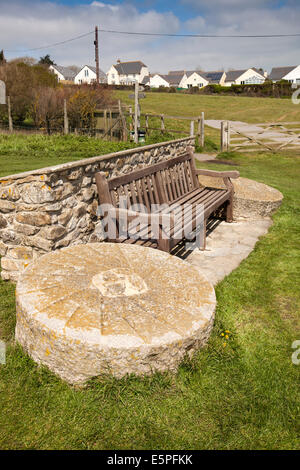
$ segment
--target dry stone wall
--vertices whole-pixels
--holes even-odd
[[[7,280],[17,281],[20,274],[32,260],[48,252],[67,246],[90,242],[98,242],[103,240],[100,227],[100,221],[96,214],[98,205],[94,174],[99,171],[105,171],[108,178],[129,172],[141,167],[153,164],[173,157],[185,151],[188,146],[194,146],[194,139],[192,137],[141,147],[106,155],[9,176],[0,179],[0,236],[1,274],[2,279]]]

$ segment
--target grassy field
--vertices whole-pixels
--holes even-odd
[[[205,114],[205,119],[214,119],[244,121],[250,123],[296,121],[300,122],[300,106],[294,105],[290,99],[262,98],[231,96],[222,96],[190,95],[178,93],[168,93],[146,92],[146,98],[140,100],[141,110],[142,113],[162,114],[174,116],[179,116],[200,117],[202,110]],[[206,152],[217,152],[220,148],[220,132],[205,125],[206,144],[204,150]],[[166,129],[184,130],[188,135],[190,128],[190,121],[184,120],[165,119],[165,125]],[[129,94],[125,91],[117,91],[115,96],[125,104],[133,106],[133,100],[128,98]],[[150,117],[149,122],[150,127],[160,128],[160,119]],[[145,118],[141,117],[141,125],[145,127]],[[195,131],[197,131],[197,124],[195,121]]]
[[[183,363],[177,374],[157,374],[150,378],[129,377],[122,380],[108,378],[94,379],[83,389],[68,386],[47,370],[39,367],[14,343],[15,310],[14,285],[0,281],[0,338],[7,343],[7,364],[0,367],[0,448],[6,449],[299,449],[299,367],[292,363],[292,341],[300,339],[299,318],[299,216],[299,159],[292,156],[260,154],[249,157],[229,155],[243,176],[253,178],[275,187],[284,193],[283,205],[274,217],[274,224],[267,235],[261,239],[249,257],[216,287],[218,302],[215,325],[208,346],[196,355],[194,359]],[[222,334],[226,330],[231,331],[225,348]],[[229,167],[215,164],[208,168],[225,169]]]
[[[39,367],[14,343],[15,309],[14,284],[0,281],[0,338],[7,344],[7,364],[0,366],[0,449],[299,449],[300,425],[299,366],[292,364],[292,341],[300,339],[299,248],[300,215],[299,198],[299,159],[296,154],[273,154],[261,153],[252,155],[220,154],[222,160],[230,159],[235,166],[215,164],[200,165],[212,169],[238,169],[242,176],[266,183],[280,190],[284,195],[283,205],[273,217],[274,223],[267,235],[260,240],[248,258],[215,288],[218,302],[215,325],[207,347],[196,355],[192,361],[186,360],[181,366],[177,374],[156,374],[148,378],[128,377],[119,381],[108,377],[91,380],[86,388],[70,387],[44,368]],[[207,118],[238,119],[253,122],[287,118],[286,114],[299,121],[300,108],[291,104],[289,100],[175,95],[149,93],[142,103],[143,111],[197,116],[204,109]],[[106,143],[85,137],[49,137],[0,136],[0,176],[102,154],[132,145]],[[225,347],[223,333],[230,330],[229,338]],[[129,103],[126,92],[117,92]],[[217,142],[217,134],[207,134]]]
[[[133,144],[128,142],[105,142],[98,139],[71,135],[67,136],[54,135],[49,137],[38,135],[0,135],[0,176],[4,176],[63,163],[92,157],[133,147]]]
[[[223,96],[193,95],[177,93],[168,93],[146,92],[146,98],[140,101],[142,113],[155,113],[179,116],[187,116],[198,117],[203,110],[206,119],[236,120],[254,123],[281,121],[300,121],[300,106],[294,105],[290,99],[262,98],[231,96]],[[129,93],[126,91],[117,91],[116,96],[123,102],[134,107],[134,101],[128,97]]]

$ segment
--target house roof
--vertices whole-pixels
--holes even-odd
[[[145,76],[141,82],[141,84],[142,84],[146,85],[150,80],[150,75],[146,76]]]
[[[178,70],[176,71],[169,71],[168,75],[181,75],[183,76],[186,72],[183,70]]]
[[[76,72],[75,72],[67,67],[56,65],[52,65],[52,67],[64,76],[65,80],[74,80],[75,76],[76,76]]]
[[[165,75],[159,74],[158,75],[168,82],[170,86],[178,86],[180,83],[184,74],[185,73],[179,74],[177,75],[172,73],[172,74]]]
[[[279,80],[296,68],[296,66],[289,66],[285,67],[278,67],[272,68],[271,73],[269,77],[269,79],[274,80]]]
[[[99,70],[99,76],[100,82],[105,83],[107,80],[106,74],[100,69]],[[95,66],[85,65],[84,65],[76,75],[78,75],[84,67],[87,67],[96,74],[96,68]]]
[[[213,71],[209,72],[205,72],[203,75],[205,79],[206,78],[209,82],[210,83],[219,83],[222,78],[222,77],[224,73],[223,71]]]
[[[142,67],[146,67],[146,66],[143,62],[139,61],[134,61],[130,62],[121,62],[117,64],[114,65],[114,67],[118,72],[120,75],[139,74],[141,70]]]
[[[226,72],[226,82],[229,82],[234,81],[237,79],[244,73],[251,69],[252,70],[259,74],[264,78],[263,71],[254,67],[249,67],[251,68],[240,70],[235,70]]]
[[[242,70],[233,70],[226,72],[226,81],[234,81],[238,78],[249,69],[244,69]]]

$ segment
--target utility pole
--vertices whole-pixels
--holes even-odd
[[[99,50],[98,31],[98,26],[96,26],[95,29],[95,39],[94,43],[95,47],[95,53],[96,71],[96,80],[97,86],[100,82],[99,63]]]
[[[139,85],[138,80],[136,80],[135,85],[135,106],[134,125],[134,141],[137,145],[138,141],[138,136],[139,120],[140,116],[139,103],[139,95],[138,97],[139,89]]]

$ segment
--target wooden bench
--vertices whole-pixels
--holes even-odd
[[[105,173],[99,171],[96,175],[96,181],[99,199],[99,204],[111,205],[112,209],[106,209],[102,215],[106,216],[106,221],[113,220],[117,228],[116,235],[107,239],[107,241],[121,243],[135,243],[169,252],[183,239],[182,225],[181,218],[176,218],[184,206],[189,205],[184,220],[193,230],[197,229],[198,220],[196,209],[201,204],[203,216],[202,227],[202,236],[199,243],[200,249],[205,249],[206,223],[209,217],[217,210],[221,209],[227,222],[232,222],[233,214],[233,199],[234,189],[230,178],[239,178],[239,171],[216,171],[200,169],[196,169],[194,156],[191,147],[185,153],[176,157],[112,179],[106,179]],[[126,218],[131,222],[138,217],[141,224],[138,236],[130,236],[130,232],[125,236],[120,236],[119,228],[124,224]],[[198,179],[198,175],[223,178],[226,189],[219,189],[208,187],[201,187]],[[156,222],[158,226],[158,235],[153,240],[153,232],[150,226]],[[143,210],[130,210],[131,205],[143,205]],[[153,211],[153,204],[163,205],[163,208]],[[122,208],[119,203],[124,201],[128,202],[126,208]],[[165,226],[169,224],[169,230],[167,236]]]

